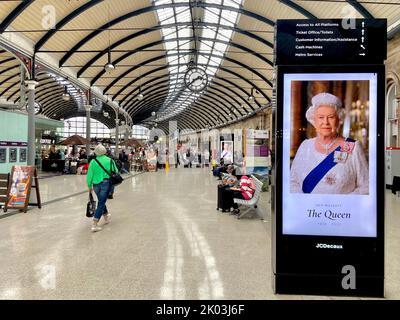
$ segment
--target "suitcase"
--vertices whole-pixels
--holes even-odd
[[[217,201],[217,210],[221,209],[223,213],[224,212],[229,212],[231,208],[233,205],[233,199],[230,198],[232,197],[228,197],[224,196],[225,190],[227,188],[226,186],[218,185],[217,190],[217,196],[218,194]]]

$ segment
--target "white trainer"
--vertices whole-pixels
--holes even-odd
[[[104,224],[108,224],[109,223],[111,218],[111,214],[109,213],[105,215],[103,215],[105,223],[104,221]]]
[[[94,232],[101,231],[102,229],[102,228],[96,225],[94,225],[91,227],[91,231]]]

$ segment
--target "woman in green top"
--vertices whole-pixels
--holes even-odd
[[[109,223],[111,214],[108,211],[106,205],[107,198],[111,190],[112,186],[109,175],[106,171],[110,173],[115,171],[116,166],[113,160],[106,156],[106,149],[103,145],[99,144],[95,148],[94,152],[97,157],[90,162],[87,174],[87,183],[90,193],[94,190],[97,196],[98,200],[98,205],[95,213],[93,219],[93,223],[91,229],[92,232],[100,231],[102,228],[98,226],[98,222],[103,215],[105,222],[105,224]],[[105,170],[99,165],[99,163],[103,166]]]

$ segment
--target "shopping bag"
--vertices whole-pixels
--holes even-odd
[[[86,217],[90,217],[89,218],[93,217],[96,210],[96,201],[95,201],[93,196],[92,193],[89,193],[89,200],[87,204],[86,215]]]

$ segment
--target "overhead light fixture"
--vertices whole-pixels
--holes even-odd
[[[248,96],[248,101],[251,102],[255,101],[254,100],[254,88],[252,88],[251,91],[251,93],[249,97]]]
[[[103,112],[104,117],[108,117],[109,115],[109,113],[107,112]]]
[[[141,87],[139,87],[139,93],[137,97],[137,98],[139,101],[143,100],[144,96],[141,92]]]
[[[62,99],[65,101],[70,101],[71,97],[67,90],[67,86],[64,87],[64,92],[62,96]]]
[[[156,114],[157,113],[153,111],[151,114],[152,117],[153,115],[153,118]]]
[[[114,69],[115,71],[115,66],[110,62],[106,64],[104,68],[107,73],[111,73]]]
[[[113,64],[111,60],[111,51],[109,47],[108,54],[108,61],[104,68],[106,72],[111,73],[114,69],[115,71],[115,66]]]

